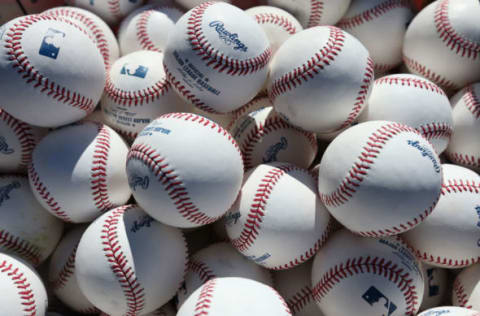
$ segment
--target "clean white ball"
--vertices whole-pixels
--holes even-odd
[[[106,22],[111,25],[114,25],[121,21],[123,18],[136,8],[143,4],[143,0],[66,0],[67,4],[85,9],[91,11],[99,16]]]
[[[480,282],[480,264],[476,264],[471,266],[464,269],[455,279],[451,296],[453,305],[470,309],[476,310],[480,310],[480,292],[479,288]]]

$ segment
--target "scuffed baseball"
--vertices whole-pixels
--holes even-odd
[[[421,311],[439,306],[443,303],[447,295],[450,288],[449,285],[448,273],[446,269],[435,267],[424,263],[422,266],[422,270],[424,278],[424,292],[422,302],[419,310]]]
[[[113,315],[136,314],[146,314],[154,311],[169,301],[173,297],[183,278],[187,258],[185,241],[180,230],[167,226],[155,221],[138,207],[134,205],[127,205],[112,210],[104,214],[89,226],[81,238],[77,251],[75,262],[76,275],[78,284],[83,293],[91,303],[103,311]]]
[[[122,138],[108,126],[92,122],[84,122],[62,128],[51,132],[41,140],[34,150],[31,164],[28,171],[30,184],[35,196],[41,205],[52,214],[66,222],[81,223],[92,221],[103,213],[117,206],[125,204],[132,195],[128,184],[125,166],[128,151],[128,147]]]
[[[91,11],[99,16],[106,22],[111,25],[114,25],[118,23],[126,16],[132,11],[136,8],[142,5],[143,0],[66,0],[67,4],[85,9]]]
[[[480,280],[480,264],[476,264],[471,266],[464,269],[455,279],[451,296],[453,305],[465,308],[476,310],[480,310],[480,292],[479,288]]]

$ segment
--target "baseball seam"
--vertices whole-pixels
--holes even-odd
[[[204,12],[210,7],[218,2],[207,1],[199,5],[192,10],[188,18],[187,35],[193,51],[202,58],[206,65],[221,73],[225,72],[229,75],[234,76],[241,76],[253,73],[263,69],[268,65],[272,52],[269,45],[266,50],[256,57],[243,60],[234,59],[225,55],[208,42],[207,37],[203,32],[202,23]]]
[[[460,88],[456,84],[440,75],[427,68],[427,67],[419,62],[404,55],[403,60],[406,66],[410,69],[418,73],[424,77],[434,82],[443,88],[447,92],[458,90]]]
[[[459,280],[457,277],[453,285],[453,294],[455,297],[456,301],[457,301],[455,305],[461,307],[468,308],[466,309],[471,309],[474,307],[471,305],[466,305],[468,304],[468,300],[469,298],[463,286]]]
[[[296,34],[297,30],[291,21],[286,17],[278,14],[272,13],[259,13],[254,15],[254,17],[256,20],[258,24],[267,24],[276,25],[278,26],[286,32],[291,35]]]
[[[313,293],[311,287],[307,285],[297,291],[294,295],[287,299],[286,300],[287,305],[291,311],[294,315],[298,313],[306,306],[310,303],[313,297]]]
[[[212,300],[214,292],[214,289],[216,285],[216,281],[217,280],[213,279],[203,285],[196,303],[194,311],[194,316],[207,316],[213,300]]]
[[[477,59],[480,53],[480,44],[464,37],[457,33],[450,21],[448,13],[450,0],[443,0],[438,3],[435,11],[435,15],[434,20],[436,29],[440,39],[444,42],[447,47],[462,57],[473,59]]]
[[[226,127],[227,130],[231,130],[235,125],[239,118],[243,116],[245,114],[250,113],[252,108],[254,108],[256,103],[263,101],[266,101],[261,97],[251,100],[250,102],[243,106],[232,112],[231,113],[231,117],[230,121]]]
[[[128,205],[112,210],[112,212],[104,221],[101,232],[101,240],[105,257],[110,265],[110,268],[117,278],[124,293],[127,304],[127,309],[126,316],[136,316],[143,310],[145,303],[145,293],[144,289],[139,282],[136,275],[135,270],[129,263],[127,258],[122,249],[122,245],[119,239],[117,230],[119,226],[122,217],[129,209],[133,209],[133,205]]]
[[[20,168],[27,168],[31,160],[32,156],[32,152],[35,146],[36,146],[36,142],[32,132],[32,128],[27,124],[15,118],[0,108],[0,118],[5,124],[11,128],[17,137],[21,147]]]
[[[148,33],[148,26],[149,20],[151,16],[156,10],[150,9],[145,11],[141,13],[136,23],[136,30],[137,30],[136,34],[139,45],[140,44],[141,48],[145,50],[161,52],[162,50],[157,47],[153,42],[152,39]]]
[[[349,258],[346,263],[340,263],[329,269],[316,284],[313,289],[313,296],[318,303],[328,294],[330,290],[344,279],[357,274],[368,273],[376,274],[384,277],[396,284],[403,294],[406,304],[406,315],[416,315],[416,309],[415,305],[419,302],[415,286],[410,284],[414,281],[410,278],[410,274],[396,264],[389,260],[383,258],[370,256],[364,257],[361,256],[356,258]]]
[[[189,261],[188,266],[188,272],[195,273],[200,279],[203,283],[205,283],[212,279],[217,277],[213,272],[208,265],[203,262],[199,261],[194,258],[193,258]]]
[[[14,265],[4,260],[0,265],[0,272],[7,275],[11,280],[14,284],[17,289],[17,293],[20,299],[24,314],[21,316],[38,316],[38,313],[35,299],[35,295],[31,287],[31,286],[23,272],[19,271],[19,267],[14,267]]]
[[[108,8],[111,14],[116,18],[122,18],[123,16],[121,12],[120,5],[120,0],[108,0]]]
[[[67,258],[67,259],[55,279],[50,282],[51,285],[53,290],[55,291],[65,287],[69,280],[74,274],[75,264],[75,259],[78,246],[78,243],[72,250]]]
[[[352,167],[348,170],[347,175],[333,192],[328,193],[320,192],[320,197],[324,204],[330,208],[337,207],[346,203],[352,198],[362,183],[368,176],[369,171],[374,164],[386,143],[395,136],[401,133],[410,132],[419,135],[418,131],[405,125],[397,123],[390,124],[386,124],[380,127],[368,137],[368,140],[364,146],[362,151],[357,158]],[[406,222],[389,228],[385,228],[374,231],[358,231],[357,234],[370,237],[375,237],[398,234],[409,229],[414,227],[428,216],[432,211],[438,201],[438,197],[432,205],[417,216]]]
[[[337,26],[343,29],[350,29],[371,21],[385,14],[394,9],[399,8],[410,8],[410,1],[406,0],[389,0],[381,3],[373,7],[359,13],[351,17],[344,18],[340,20],[337,24]]]
[[[427,140],[431,141],[432,139],[439,138],[443,138],[447,140],[448,141],[453,133],[453,129],[451,125],[450,125],[445,122],[430,122],[432,123],[427,123],[420,126],[415,129],[420,132]]]
[[[480,158],[470,154],[464,154],[455,152],[451,152],[447,151],[447,157],[453,162],[460,165],[475,168],[479,168],[480,166]]]
[[[423,89],[436,93],[443,96],[446,96],[445,92],[435,84],[426,80],[419,78],[400,77],[392,76],[386,76],[375,80],[374,85],[380,85],[384,84],[393,85],[398,85],[411,87]]]
[[[309,28],[320,25],[322,16],[323,16],[324,4],[322,1],[314,0],[310,0],[310,14],[308,19],[307,28]]]
[[[480,117],[480,100],[475,92],[475,91],[472,85],[469,85],[466,89],[462,99],[465,104],[465,105],[474,117],[475,119],[479,119]]]
[[[24,52],[21,40],[25,31],[37,22],[44,20],[57,21],[59,20],[53,16],[37,15],[31,15],[23,18],[16,22],[5,34],[5,45],[7,58],[12,65],[10,66],[24,79],[27,84],[33,84],[33,88],[40,88],[40,92],[45,94],[58,102],[61,102],[70,106],[73,108],[81,110],[88,114],[92,112],[96,105],[93,100],[58,84],[38,72],[30,61],[28,56]],[[61,21],[73,26],[88,36],[84,30],[76,24],[67,20],[61,20]]]
[[[0,230],[0,248],[7,250],[12,251],[16,254],[27,259],[33,263],[34,265],[38,265],[40,263],[41,257],[40,249],[36,246],[25,240],[13,235],[7,231],[3,230]]]

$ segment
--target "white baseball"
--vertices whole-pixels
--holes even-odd
[[[90,225],[83,235],[78,246],[75,262],[76,275],[78,284],[83,293],[91,303],[106,313],[117,315],[143,315],[154,311],[169,301],[175,294],[183,278],[187,258],[185,241],[180,230],[162,224],[155,221],[136,205],[128,205],[111,210],[103,215]]]
[[[156,310],[152,312],[147,314],[143,314],[142,316],[176,316],[176,311],[174,307],[173,307],[171,303],[167,303],[167,304]],[[101,313],[100,316],[109,316],[109,315],[105,313]]]
[[[92,111],[100,99],[105,82],[105,68],[103,59],[93,39],[80,26],[66,19],[42,15],[32,15],[15,19],[2,27],[4,31],[0,30],[0,79],[2,107],[13,116],[32,125],[47,127],[55,127],[80,120]]]
[[[402,51],[403,41],[408,23],[412,19],[413,15],[411,8],[411,1],[407,0],[355,0],[342,18],[336,25],[354,36],[362,42],[368,50],[374,62],[375,74],[384,73],[398,66],[402,61]]]
[[[235,206],[225,216],[225,222],[227,233],[234,247],[244,255],[258,264],[270,269],[279,270],[292,268],[306,261],[313,256],[324,243],[330,231],[330,215],[320,201],[316,189],[316,182],[312,175],[306,170],[289,163],[273,163],[260,165],[246,173],[241,192]]]
[[[424,263],[422,266],[422,270],[424,277],[424,292],[422,302],[419,310],[421,311],[441,305],[448,293],[450,286],[448,277],[448,273],[446,269],[435,267]]]
[[[78,285],[76,277],[75,259],[78,245],[83,234],[87,227],[85,226],[78,226],[66,233],[58,245],[51,258],[49,264],[48,280],[50,288],[60,301],[74,311],[83,314],[98,314],[99,310],[92,305],[81,291]]]
[[[233,136],[240,146],[242,153],[246,170],[255,167],[260,164],[279,161],[292,163],[307,170],[313,161],[317,152],[317,142],[315,133],[305,131],[293,126],[286,121],[274,110],[272,106],[269,106],[250,113],[237,120],[236,126],[232,131]]]
[[[173,0],[175,3],[188,10],[189,10],[206,2],[209,2],[206,0]],[[218,0],[220,2],[232,3],[232,0]],[[149,0],[152,2],[157,1],[161,1],[159,0]]]
[[[266,3],[271,6],[279,7],[291,13],[297,18],[304,28],[309,28],[321,25],[333,25],[337,23],[346,12],[352,0],[294,0],[296,1],[288,0],[267,0]]]
[[[272,277],[269,271],[262,268],[249,260],[236,251],[230,243],[220,242],[211,245],[199,251],[190,257],[185,277],[185,281],[177,293],[178,301],[177,307],[180,308],[185,301],[194,291],[212,279],[222,277],[240,277],[254,280],[273,287]]]
[[[336,131],[352,124],[365,106],[373,81],[373,63],[366,48],[355,38],[341,29],[331,26],[323,26],[305,30],[290,37],[279,49],[271,62],[268,83],[268,94],[278,112],[288,119],[291,124],[309,131],[324,133]]]
[[[423,135],[433,146],[435,150],[439,155],[446,149],[453,131],[453,125],[452,110],[448,98],[442,89],[430,81],[419,76],[408,74],[396,74],[385,76],[376,80],[373,86],[372,92],[368,101],[368,106],[365,110],[360,121],[386,120],[393,121],[411,126]]]
[[[406,32],[403,49],[403,59],[411,73],[422,75],[440,86],[448,93],[462,88],[468,84],[480,80],[480,30],[478,26],[478,16],[480,16],[480,3],[475,0],[439,0],[432,3],[425,8],[413,19]]]
[[[416,255],[423,261],[431,265],[448,268],[458,268],[465,267],[480,261],[480,227],[476,224],[480,223],[480,176],[468,169],[455,165],[443,164],[443,181],[440,199],[433,212],[422,224],[404,234],[404,238],[415,251]]]
[[[169,80],[179,95],[184,99],[202,110],[209,112],[225,113],[233,111],[253,99],[261,89],[267,77],[268,67],[271,51],[267,37],[259,24],[242,10],[227,3],[210,1],[202,4],[189,11],[179,19],[169,37],[165,51],[164,66]]]
[[[48,131],[45,129],[30,125],[15,118],[2,109],[0,109],[0,172],[5,173],[26,173],[27,167],[31,160],[32,152],[38,142]]]
[[[440,307],[436,307],[425,311],[417,315],[420,316],[480,316],[480,312],[479,312],[469,309],[459,307],[451,306],[444,306]]]
[[[323,314],[316,303],[313,297],[313,293],[311,284],[312,280],[311,274],[313,260],[308,260],[310,261],[288,270],[278,271],[274,271],[274,276],[275,288],[285,300],[292,313],[293,316],[323,316]]]
[[[243,164],[241,154],[236,142],[230,134],[216,123],[198,115],[187,113],[171,113],[162,116],[155,120],[142,131],[134,142],[128,155],[126,167],[130,186],[137,202],[153,217],[163,223],[178,227],[196,227],[212,223],[221,217],[234,202],[240,190],[243,177]]]
[[[234,277],[228,277],[224,278],[216,278],[209,281],[199,288],[189,297],[178,311],[177,316],[205,315],[214,316],[243,316],[247,315],[252,316],[263,316],[267,315],[286,316],[290,316],[291,313],[282,297],[271,287],[256,281],[250,279]],[[237,299],[246,303],[237,304]]]
[[[183,14],[179,9],[171,6],[162,6],[148,5],[137,9],[124,19],[120,25],[118,33],[119,42],[122,55],[126,55],[135,51],[144,50],[163,52],[167,42],[167,38],[178,20]]]
[[[280,46],[291,36],[303,30],[303,28],[299,21],[292,15],[283,9],[271,6],[255,6],[244,12],[253,17],[262,28],[267,36],[272,50],[272,54],[274,55]]]
[[[314,258],[312,273],[313,296],[325,316],[356,315],[416,315],[422,300],[424,285],[420,264],[399,237],[369,238],[354,235],[346,230],[341,230],[332,235],[325,245]]]
[[[32,163],[29,167],[29,181],[35,196],[42,206],[52,214],[66,222],[80,223],[89,222],[99,216],[104,212],[127,202],[131,195],[125,169],[128,147],[121,137],[109,127],[105,125],[91,122],[83,122],[53,131],[43,138],[34,150],[32,157]]]
[[[106,69],[108,70],[115,60],[119,58],[119,45],[114,34],[107,24],[99,17],[91,12],[86,10],[74,7],[68,7],[56,7],[43,12],[42,14],[46,15],[62,17],[69,19],[73,22],[78,23],[94,40],[103,57]]]
[[[226,125],[226,129],[230,131],[234,128],[238,120],[245,115],[262,108],[268,107],[273,105],[267,96],[258,96],[248,103],[236,110],[232,112]]]
[[[120,58],[113,65],[107,75],[107,81],[101,105],[105,123],[115,129],[129,140],[135,139],[140,131],[155,119],[163,114],[174,112],[186,112],[191,108],[176,94],[171,85],[167,80],[163,65],[163,53],[151,51],[137,51]]]
[[[99,16],[106,22],[111,25],[115,25],[132,11],[143,3],[143,0],[66,0],[67,4],[85,9],[91,11]]]
[[[479,287],[480,281],[480,264],[475,264],[471,266],[464,269],[455,279],[451,296],[453,305],[470,309],[480,310],[480,291]]]
[[[232,117],[234,112],[226,113],[214,113],[206,112],[194,106],[191,106],[190,110],[185,112],[190,112],[207,118],[215,122],[224,128],[228,130],[227,128],[228,124],[232,121]]]
[[[37,266],[48,258],[54,250],[62,235],[63,229],[63,223],[59,220],[47,212],[36,200],[31,190],[26,177],[13,175],[0,175],[0,252],[15,255],[27,261],[31,264]]]
[[[45,287],[40,278],[34,269],[24,263],[24,262],[6,254],[0,253],[0,288],[2,288],[2,294],[0,297],[0,303],[3,315],[45,315],[48,305],[48,300]]]
[[[442,181],[442,170],[440,161],[431,144],[413,128],[403,124],[386,121],[372,121],[356,125],[346,130],[332,141],[325,152],[320,163],[318,186],[321,199],[332,215],[342,224],[350,230],[360,235],[375,237],[398,234],[413,228],[422,222],[432,211],[439,198]]]
[[[453,121],[454,129],[449,146],[446,150],[447,157],[454,163],[474,170],[480,173],[480,140],[478,136],[480,132],[480,83],[476,83],[468,86],[457,93],[451,100],[451,104],[453,108]]]

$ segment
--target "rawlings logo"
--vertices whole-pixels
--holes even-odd
[[[278,161],[277,156],[280,151],[283,150],[287,149],[288,145],[287,139],[286,138],[282,136],[279,140],[281,141],[269,147],[266,152],[265,156],[263,159],[263,163],[270,163],[268,162]]]
[[[449,310],[437,310],[435,311],[430,311],[425,313],[424,316],[439,316],[445,314],[449,314],[452,312]]]
[[[17,181],[13,181],[13,182],[0,188],[0,207],[3,203],[3,202],[10,199],[10,197],[9,195],[12,190],[20,188],[21,184]]]
[[[245,52],[247,52],[248,48],[245,44],[241,42],[239,38],[237,33],[231,33],[225,29],[224,24],[223,22],[219,21],[213,21],[209,23],[210,27],[215,29],[218,34],[220,39],[224,41],[228,46],[234,45],[233,49],[235,50],[239,50]]]
[[[241,216],[240,212],[235,212],[233,213],[229,213],[225,215],[225,224],[229,226],[233,225],[231,224],[236,224],[238,220]]]
[[[147,176],[141,177],[136,175],[132,175],[129,180],[129,184],[133,191],[136,191],[137,186],[139,186],[143,189],[145,190],[148,189],[149,185],[149,177]]]
[[[419,141],[416,141],[408,140],[407,143],[414,148],[418,149],[421,153],[423,157],[427,157],[428,159],[432,161],[434,169],[436,173],[440,173],[441,169],[440,165],[435,157],[435,156],[432,151],[431,151],[427,148],[421,145],[420,145]]]
[[[374,306],[378,306],[382,310],[378,314],[374,313],[370,313],[373,315],[377,315],[380,314],[384,316],[388,316],[392,315],[397,308],[397,306],[392,302],[383,294],[379,290],[372,285],[362,296],[362,297],[369,305]],[[380,302],[382,300],[381,304],[376,304]],[[386,315],[384,311],[387,311]]]
[[[141,228],[146,227],[151,227],[151,223],[155,220],[153,218],[147,215],[143,215],[138,221],[136,219],[129,230],[134,233],[138,232]]]
[[[11,154],[15,151],[11,148],[9,148],[9,146],[6,141],[6,139],[2,136],[0,136],[0,153],[5,154]]]

